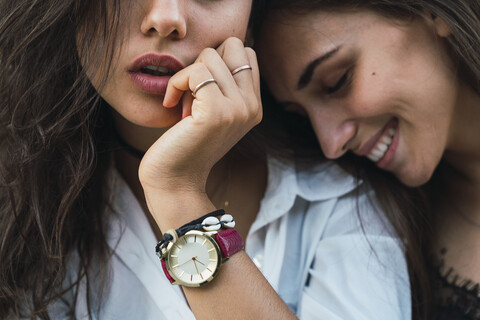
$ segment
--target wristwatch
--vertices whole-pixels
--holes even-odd
[[[213,280],[217,274],[221,264],[227,261],[230,256],[243,249],[243,242],[241,237],[235,229],[224,229],[226,230],[210,231],[190,230],[180,237],[174,242],[170,242],[161,257],[161,261],[164,273],[168,279],[172,284],[181,285],[189,287],[199,287]]]

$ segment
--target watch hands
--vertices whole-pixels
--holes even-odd
[[[199,263],[204,266],[206,265],[199,260],[197,259],[194,260]]]
[[[188,259],[188,260],[178,265],[177,267],[181,266],[191,261],[192,261],[192,259]]]
[[[192,258],[193,262],[194,262],[195,268],[197,272],[197,274],[201,274],[200,273],[197,266],[196,261],[196,259],[194,258]]]

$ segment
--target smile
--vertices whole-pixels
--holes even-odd
[[[393,118],[386,123],[382,129],[381,129],[360,147],[352,152],[359,156],[365,156],[376,164],[379,168],[386,169],[392,162],[398,146],[398,119]]]
[[[380,138],[367,156],[371,161],[376,162],[380,161],[385,155],[389,149],[393,141],[393,139],[395,132],[395,128],[389,128]]]

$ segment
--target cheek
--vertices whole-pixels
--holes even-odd
[[[197,47],[202,49],[208,47],[216,47],[229,37],[236,37],[244,41],[247,32],[251,5],[246,1],[242,4],[243,1],[234,6],[226,4],[224,8],[218,12],[201,11],[204,12],[190,15],[190,37],[197,42]]]

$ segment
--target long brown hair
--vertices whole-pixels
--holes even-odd
[[[360,179],[369,183],[373,188],[381,208],[392,225],[404,247],[409,270],[412,293],[412,314],[414,319],[432,319],[432,290],[429,280],[428,259],[431,255],[431,242],[434,236],[434,216],[429,205],[429,185],[419,188],[406,188],[390,173],[379,170],[370,161],[347,154],[337,161]],[[435,0],[431,1],[411,0],[406,1],[386,0],[361,1],[357,0],[267,0],[263,16],[274,10],[285,10],[299,15],[316,10],[370,10],[393,19],[402,19],[406,20],[424,17],[427,13],[443,19],[450,28],[452,33],[448,38],[451,56],[457,67],[460,80],[471,85],[476,92],[480,92],[480,0]],[[279,108],[275,107],[271,97],[267,94],[264,116],[266,122],[273,118],[281,123],[288,136],[276,136],[277,144],[282,138],[294,149],[299,157],[322,159],[317,139],[308,120],[303,117],[279,112]],[[253,26],[256,34],[261,27],[261,20]]]
[[[80,279],[84,282],[87,290],[86,299],[91,317],[93,312],[92,285],[88,272],[96,259],[101,262],[97,276],[104,281],[110,252],[105,240],[105,218],[102,213],[107,204],[104,180],[110,161],[112,121],[107,107],[90,83],[78,57],[83,56],[83,65],[94,70],[99,60],[85,58],[101,54],[113,56],[117,25],[119,9],[117,1],[107,9],[106,1],[90,0],[68,0],[56,1],[34,0],[7,0],[0,3],[0,239],[0,319],[10,316],[49,319],[48,306],[70,289],[77,298]],[[67,261],[78,261],[78,265],[72,266],[75,271],[71,283],[66,284]],[[99,37],[105,42],[102,49],[92,41]],[[75,301],[72,302],[71,317],[75,311]],[[74,254],[78,259],[70,259]]]

